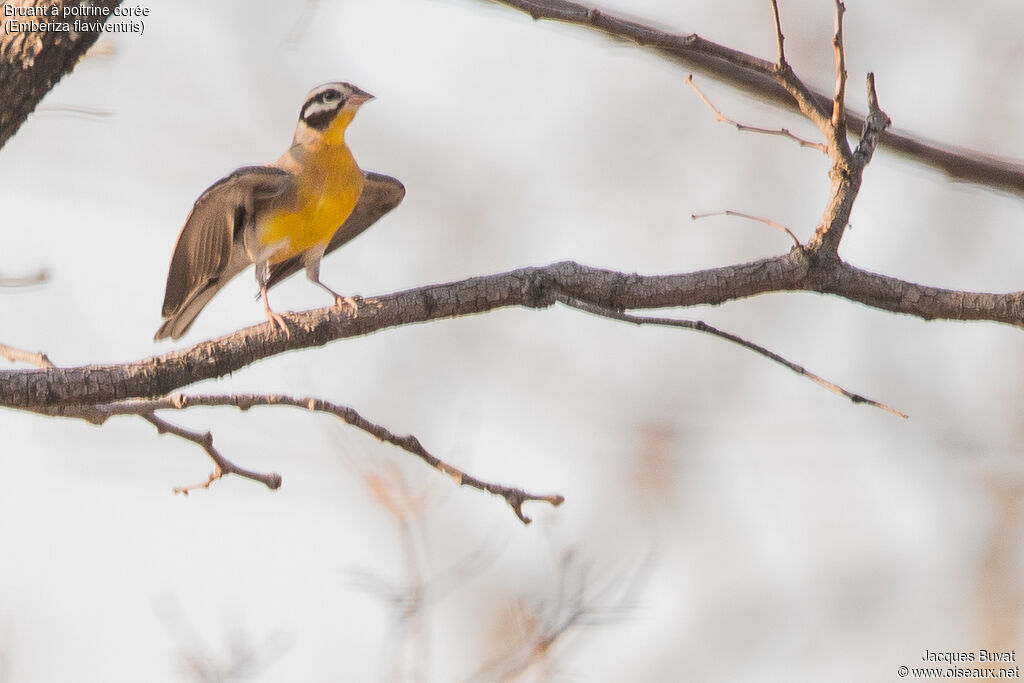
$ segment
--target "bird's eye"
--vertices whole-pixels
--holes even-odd
[[[322,100],[326,103],[331,103],[337,101],[341,97],[339,92],[335,90],[330,90],[323,93]]]

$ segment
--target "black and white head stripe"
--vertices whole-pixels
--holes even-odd
[[[358,105],[373,97],[364,91],[348,83],[336,82],[319,86],[309,93],[301,111],[300,118],[307,126],[317,130],[325,130],[330,124],[340,110],[350,103]]]

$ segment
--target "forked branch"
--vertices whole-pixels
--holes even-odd
[[[511,306],[542,308],[555,304],[555,291],[616,310],[714,305],[766,293],[797,291],[825,293],[883,310],[933,320],[979,320],[1024,326],[1024,292],[986,293],[931,287],[860,269],[843,261],[817,258],[805,248],[747,263],[676,274],[650,275],[612,271],[567,261],[429,286],[366,299],[356,319],[333,307],[290,314],[290,338],[267,322],[169,353],[121,364],[20,370],[0,369],[0,406],[28,409],[104,404],[127,399],[161,396],[200,381],[228,375],[262,359],[287,351],[314,347],[399,326],[471,315]]]
[[[123,414],[137,414],[155,426],[160,434],[169,433],[199,445],[207,454],[214,463],[215,469],[206,481],[195,484],[176,487],[173,491],[187,495],[191,490],[207,488],[215,481],[226,475],[234,475],[262,483],[272,490],[279,488],[282,482],[281,476],[276,473],[262,474],[239,467],[222,455],[213,445],[213,437],[210,432],[200,433],[191,431],[172,424],[157,416],[153,410],[142,410],[138,412]]]
[[[534,19],[564,22],[602,33],[614,39],[626,41],[647,49],[689,70],[699,71],[760,99],[790,110],[797,110],[797,105],[789,91],[778,83],[775,72],[779,65],[708,40],[694,33],[675,33],[605,11],[599,12],[584,4],[567,0],[489,0],[494,3],[524,12]],[[954,180],[979,184],[1015,195],[1024,195],[1024,164],[971,150],[935,143],[909,133],[887,131],[879,137],[879,146],[924,165],[940,170]],[[832,109],[832,96],[809,90],[809,94],[823,113]],[[864,117],[847,109],[846,114],[850,127],[859,130],[864,126]]]
[[[518,488],[486,481],[475,477],[433,455],[412,435],[399,436],[382,426],[366,419],[354,409],[317,398],[298,398],[277,394],[193,395],[177,394],[156,399],[121,401],[104,405],[86,406],[77,409],[73,406],[51,411],[39,411],[47,414],[82,418],[98,425],[113,416],[136,415],[150,422],[162,433],[170,433],[197,444],[205,451],[214,463],[215,469],[208,479],[200,483],[175,488],[176,492],[185,493],[198,488],[204,488],[226,475],[232,474],[259,482],[272,489],[278,488],[282,482],[278,473],[260,474],[237,466],[221,454],[213,445],[213,437],[209,432],[203,433],[193,432],[174,425],[159,417],[154,413],[165,410],[183,410],[193,407],[233,407],[246,411],[257,406],[290,406],[310,411],[333,415],[346,423],[418,457],[431,467],[452,479],[456,484],[476,489],[503,498],[523,524],[531,523],[523,508],[526,502],[537,501],[557,506],[564,502],[563,496],[555,494],[533,494]]]

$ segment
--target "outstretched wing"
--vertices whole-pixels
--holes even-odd
[[[154,337],[158,340],[167,337],[177,338],[184,334],[211,297],[249,263],[243,244],[244,228],[251,223],[254,212],[265,201],[281,196],[289,186],[289,174],[284,170],[270,166],[242,167],[210,187],[197,200],[179,236],[171,259],[162,311],[165,321]]]
[[[351,214],[335,233],[328,244],[325,253],[330,253],[353,239],[368,228],[384,215],[399,205],[405,196],[405,186],[393,177],[373,172],[364,172],[364,186],[358,201]],[[301,255],[271,265],[267,284],[268,288],[290,276],[302,268]]]

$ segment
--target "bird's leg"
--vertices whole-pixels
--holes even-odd
[[[278,326],[290,339],[290,332],[283,316],[275,312],[270,308],[267,291],[267,283],[269,275],[269,262],[264,259],[256,263],[256,270],[255,275],[260,287],[260,293],[268,320]]]
[[[335,305],[344,309],[349,309],[351,318],[358,317],[358,301],[360,297],[346,296],[342,296],[318,280],[315,282],[335,297]]]
[[[344,309],[350,309],[350,317],[354,318],[358,316],[358,301],[359,297],[346,296],[342,296],[322,282],[319,277],[320,259],[322,256],[322,251],[318,254],[312,254],[308,259],[304,259],[307,277],[312,282],[318,285],[332,295],[335,300],[335,305]]]
[[[262,299],[265,307],[265,311],[269,321],[275,324],[285,333],[286,337],[290,337],[290,332],[283,316],[273,311],[270,307],[267,294],[267,286],[261,283],[260,290]]]

